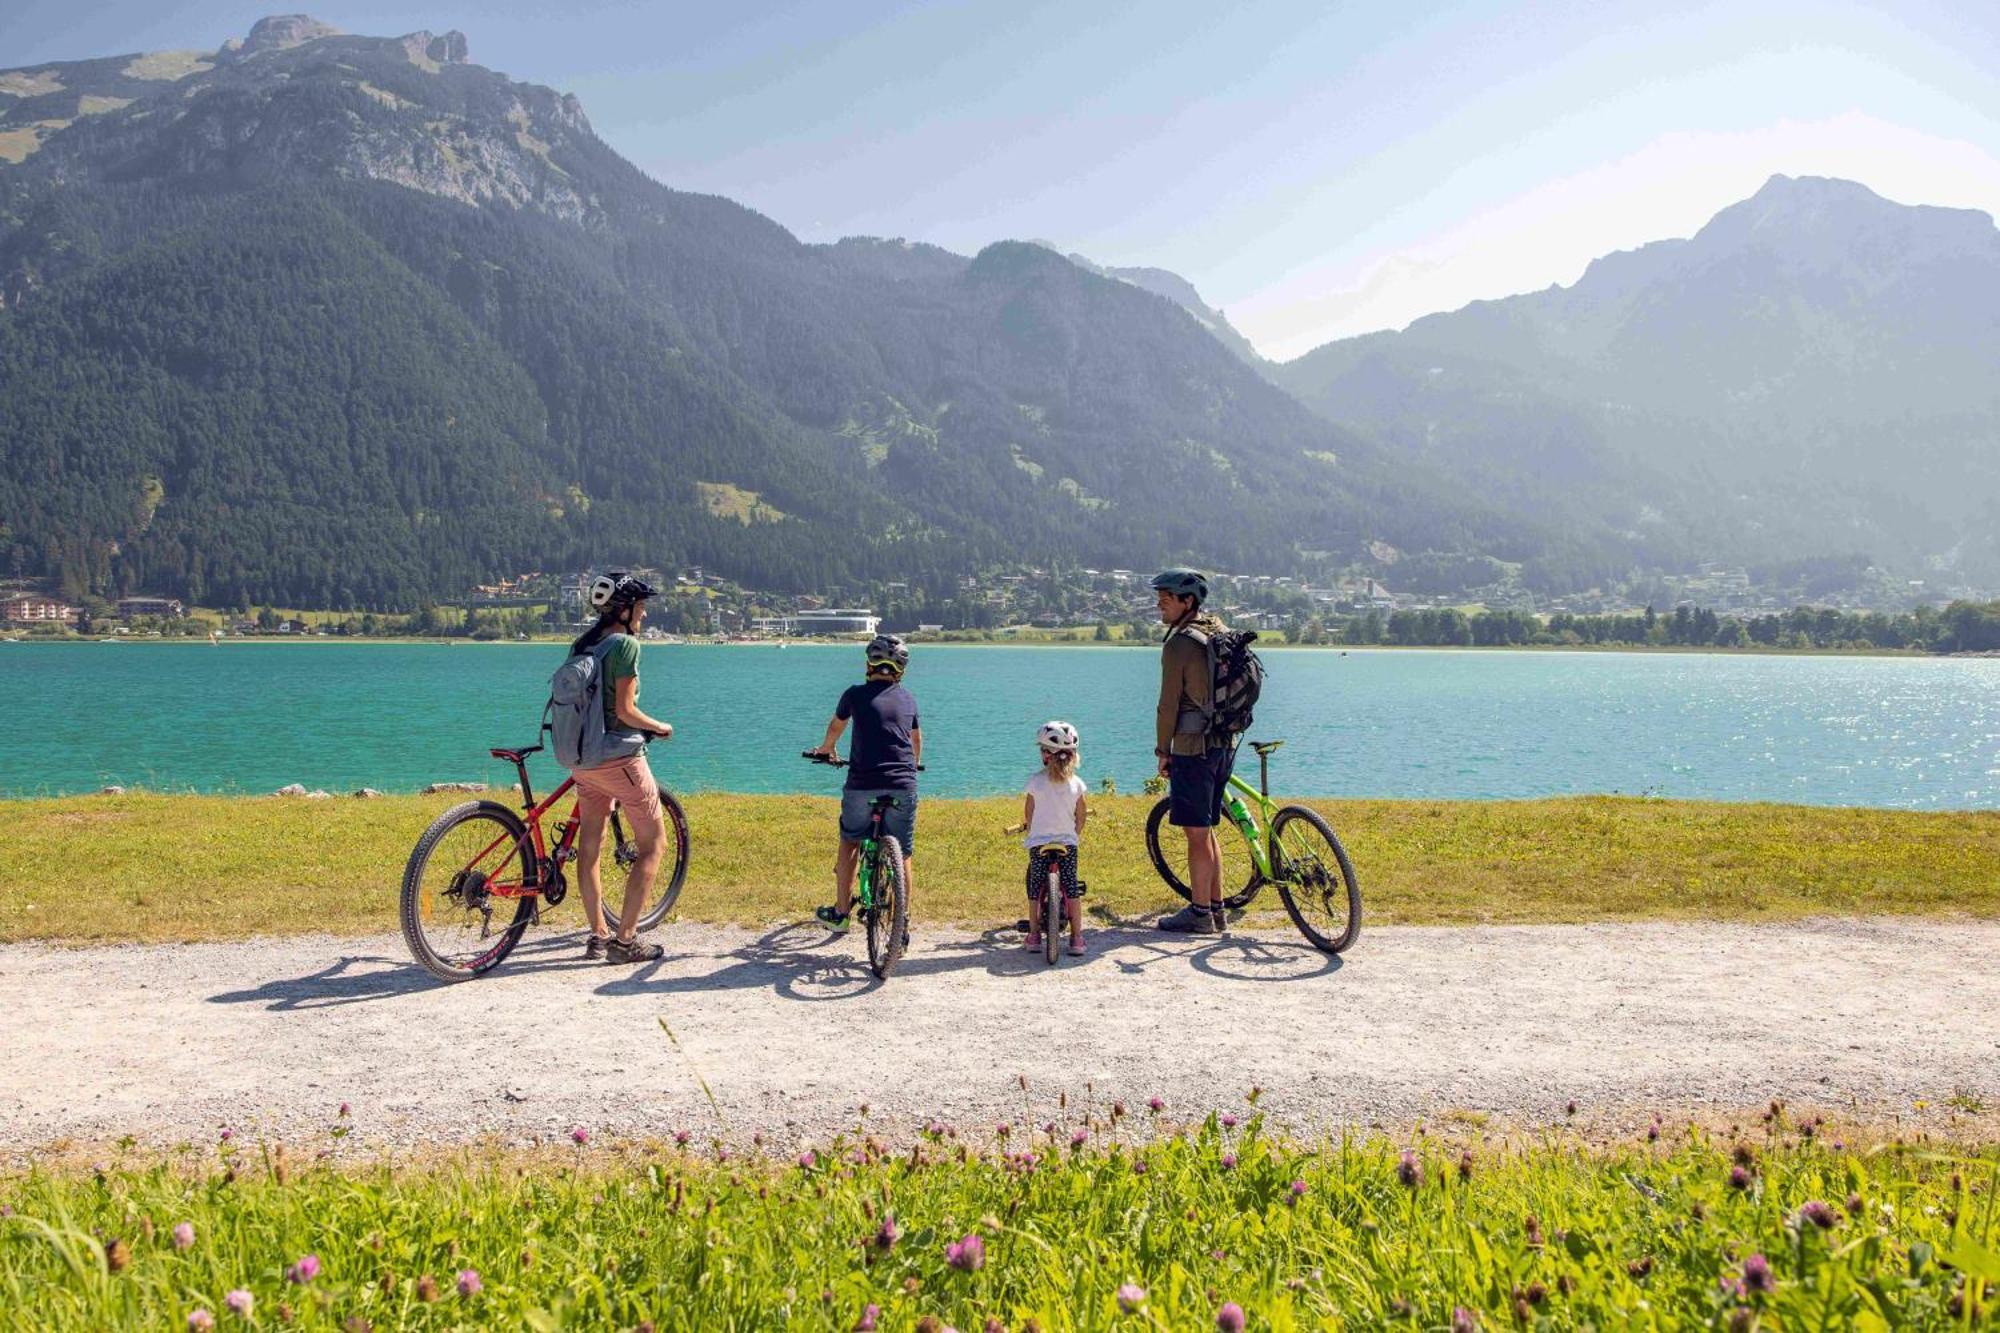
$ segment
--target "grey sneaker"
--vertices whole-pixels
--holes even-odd
[[[635,940],[628,942],[614,938],[606,945],[606,961],[613,964],[633,964],[660,961],[664,955],[664,948],[660,944]]]
[[[1198,909],[1190,904],[1156,922],[1156,928],[1168,932],[1209,934],[1216,932],[1207,909]]]
[[[1218,907],[1210,910],[1211,928],[1205,932],[1217,935],[1223,935],[1227,933],[1228,921],[1225,909]]]
[[[588,939],[584,955],[586,961],[602,961],[605,957],[608,938],[592,935]]]

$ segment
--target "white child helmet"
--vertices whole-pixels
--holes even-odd
[[[1045,750],[1075,752],[1080,741],[1078,730],[1072,725],[1062,720],[1052,720],[1045,723],[1038,729],[1037,740],[1039,747]]]

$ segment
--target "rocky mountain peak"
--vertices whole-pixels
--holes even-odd
[[[1994,229],[1991,217],[1981,211],[1896,203],[1857,182],[1835,178],[1774,175],[1751,197],[1718,212],[1694,239],[1703,247],[1776,245],[1809,252],[1826,251],[1824,258],[1837,259],[1867,238],[1893,235],[1931,248],[1990,247]]]
[[[282,50],[322,38],[342,35],[341,30],[304,14],[266,16],[254,25],[240,48],[244,55],[266,50]]]
[[[413,64],[469,64],[469,49],[465,34],[458,30],[450,30],[438,36],[424,29],[402,37],[401,41]]]

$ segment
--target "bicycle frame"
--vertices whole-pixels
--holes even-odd
[[[547,875],[572,858],[571,852],[580,831],[580,798],[572,806],[568,818],[558,825],[560,835],[552,849],[546,844],[541,821],[576,785],[574,777],[569,775],[540,803],[535,802],[526,767],[526,757],[532,750],[511,753],[523,799],[523,816],[535,860],[531,875],[524,866],[521,882],[510,884],[489,875],[486,888],[496,897],[517,898],[540,895],[547,882]],[[476,866],[506,841],[504,835],[490,842],[470,863]],[[623,842],[622,828],[613,822],[615,845]],[[504,859],[498,869],[504,870],[506,863]],[[615,806],[611,819],[616,820]]]
[[[873,910],[876,905],[874,893],[874,874],[879,858],[879,838],[883,823],[883,811],[871,811],[871,821],[868,833],[859,843],[857,853],[857,878],[855,896],[851,909]]]
[[[1258,882],[1272,881],[1272,858],[1268,838],[1279,804],[1268,794],[1268,755],[1260,755],[1260,787],[1253,787],[1233,771],[1228,781],[1223,811],[1243,839],[1256,869]]]

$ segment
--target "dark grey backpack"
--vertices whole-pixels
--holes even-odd
[[[646,737],[633,730],[607,730],[603,703],[604,661],[616,637],[611,635],[587,652],[571,655],[552,676],[545,718],[556,760],[570,770],[595,768],[643,752]]]
[[[1225,631],[1209,636],[1207,647],[1211,671],[1211,700],[1208,715],[1210,740],[1231,744],[1252,725],[1255,706],[1261,695],[1265,672],[1261,660],[1251,647],[1259,636],[1253,631]]]

